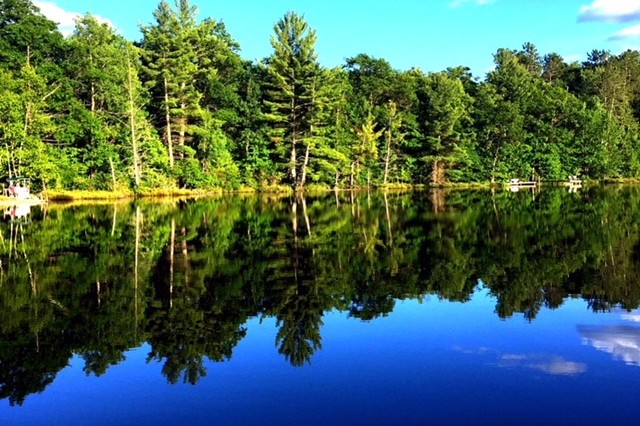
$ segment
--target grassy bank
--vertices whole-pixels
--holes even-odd
[[[242,187],[234,190],[212,189],[149,188],[143,189],[137,192],[125,189],[116,191],[61,190],[49,190],[42,193],[42,199],[57,202],[113,200],[121,200],[137,198],[180,198],[218,196],[226,194],[246,195],[263,194],[269,194],[281,196],[293,195],[295,191],[288,185],[269,185],[258,188],[248,187]],[[436,186],[421,184],[394,183],[385,185],[374,186],[370,188],[364,187],[357,187],[355,191],[364,191],[371,190],[396,192],[417,191],[432,189],[474,190],[481,189],[501,188],[508,187],[508,182],[477,182],[455,183],[448,182],[444,184]],[[316,194],[336,191],[347,192],[351,190],[350,188],[334,188],[327,185],[310,184],[305,187],[303,193],[308,194]],[[640,184],[640,178],[632,179],[608,179],[600,181],[594,180],[584,181],[583,186],[591,186],[603,184],[621,184],[636,185]],[[540,186],[557,186],[563,183],[542,182]]]
[[[285,193],[293,193],[290,187],[280,185],[267,187],[258,190],[250,187],[242,187],[236,190],[210,189],[157,188],[145,188],[135,192],[131,190],[118,190],[114,191],[96,190],[51,190],[43,191],[41,195],[42,199],[49,201],[58,202],[112,200],[118,200],[138,198],[164,198],[218,196],[224,194]]]
[[[63,202],[67,201],[86,200],[116,200],[130,198],[134,197],[134,193],[131,191],[100,191],[78,190],[48,190],[42,192],[41,198],[45,200]]]

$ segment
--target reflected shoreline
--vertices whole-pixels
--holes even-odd
[[[591,189],[573,195],[562,189],[549,189],[535,194],[481,191],[464,191],[397,193],[341,193],[273,199],[260,197],[234,197],[155,203],[138,202],[58,207],[35,207],[22,217],[5,216],[0,226],[0,396],[19,406],[29,394],[43,391],[75,353],[84,359],[86,374],[99,376],[124,359],[123,352],[147,342],[152,347],[147,359],[163,362],[162,372],[170,383],[195,383],[206,374],[204,359],[218,362],[232,359],[234,347],[247,335],[245,324],[252,318],[274,318],[278,326],[274,347],[286,362],[299,367],[307,365],[322,347],[323,315],[336,309],[353,319],[368,322],[392,313],[398,300],[434,297],[448,301],[469,302],[480,283],[495,300],[495,314],[500,318],[520,317],[533,322],[541,309],[558,309],[568,297],[581,297],[594,312],[637,308],[640,304],[640,194],[635,187],[607,191]],[[582,367],[568,360],[553,358],[525,363],[549,374],[573,374]],[[607,341],[623,332],[585,330],[581,332],[593,347],[616,354]],[[635,365],[636,354],[623,353],[620,358]]]

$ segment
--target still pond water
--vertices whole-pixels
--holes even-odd
[[[562,189],[546,189],[541,192],[428,192],[408,194],[336,194],[304,198],[226,197],[215,199],[7,209],[0,230],[0,424],[132,424],[278,424],[639,424],[640,408],[640,190],[626,187],[568,192]]]

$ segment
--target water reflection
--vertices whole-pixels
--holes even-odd
[[[571,376],[581,374],[587,371],[587,364],[583,362],[570,361],[559,355],[553,354],[535,353],[531,354],[519,353],[503,353],[499,350],[482,346],[476,349],[466,348],[462,348],[457,346],[452,349],[457,352],[469,355],[476,355],[490,359],[490,365],[494,365],[500,368],[513,369],[527,369],[545,373],[550,375],[567,376]]]
[[[639,323],[640,321],[640,314],[636,313],[623,313],[620,315],[623,320],[631,321],[632,322]]]
[[[443,192],[402,194],[362,194],[340,193],[316,197],[227,197],[209,200],[81,206],[50,206],[33,208],[29,223],[17,225],[6,217],[1,225],[0,264],[0,397],[20,405],[29,394],[43,391],[75,353],[83,359],[86,374],[99,376],[123,360],[125,351],[147,342],[151,348],[146,361],[160,361],[167,381],[195,383],[207,373],[204,360],[225,361],[232,358],[234,349],[246,335],[245,323],[252,318],[274,318],[278,327],[274,338],[276,350],[293,366],[305,366],[321,348],[325,312],[340,311],[357,320],[373,321],[394,311],[398,300],[425,298],[432,295],[443,300],[469,302],[480,281],[496,302],[495,312],[501,319],[519,315],[532,322],[543,308],[559,308],[567,298],[582,297],[595,312],[636,308],[640,303],[639,265],[640,195],[636,189],[606,191],[586,190],[574,195],[560,189],[537,193]],[[500,354],[497,362],[552,374],[573,375],[585,372],[586,365],[554,355],[526,355]],[[582,329],[583,337],[596,347],[616,354],[620,347],[636,349],[619,357],[637,363],[638,335],[629,327],[621,329]]]
[[[22,219],[27,218],[30,213],[31,209],[31,205],[27,204],[22,204],[6,207],[4,211],[3,216],[7,217],[13,221]]]
[[[579,326],[578,330],[583,339],[584,344],[592,345],[595,349],[611,354],[616,359],[624,361],[628,365],[640,366],[640,327],[621,325],[615,326]]]
[[[529,354],[505,354],[500,357],[499,366],[506,368],[513,368],[515,367],[526,368],[542,372],[551,375],[571,376],[583,373],[588,369],[586,363],[571,361],[567,360],[561,356],[553,355]]]

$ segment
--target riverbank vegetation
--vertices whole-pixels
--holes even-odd
[[[520,50],[498,49],[494,55],[495,67],[481,80],[462,65],[427,74],[419,69],[397,70],[384,59],[362,54],[346,59],[344,65],[330,70],[319,63],[314,48],[318,36],[305,18],[291,11],[274,25],[271,55],[256,63],[242,59],[239,46],[220,20],[200,17],[189,0],[160,1],[150,22],[141,26],[141,40],[129,41],[88,14],[78,20],[74,32],[67,38],[28,0],[0,0],[0,176],[27,176],[42,190],[107,191],[131,193],[167,193],[179,189],[257,190],[379,186],[434,185],[504,181],[510,178],[561,180],[573,175],[596,180],[640,177],[639,141],[640,97],[640,53],[632,50],[617,54],[594,50],[583,63],[567,63],[556,53],[541,54],[532,43],[525,43]]]

